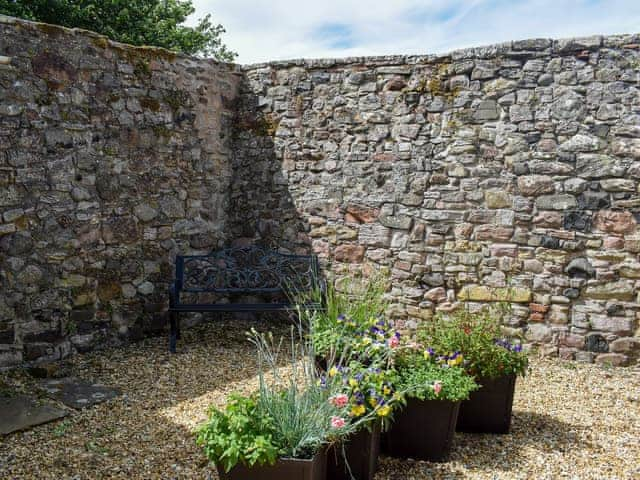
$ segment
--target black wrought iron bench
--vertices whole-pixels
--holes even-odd
[[[170,288],[170,303],[169,307],[170,325],[169,347],[171,352],[175,353],[177,340],[180,339],[180,312],[258,312],[291,311],[297,307],[290,302],[291,293],[309,293],[315,291],[323,295],[324,284],[320,277],[317,257],[313,255],[297,255],[283,254],[273,250],[256,246],[225,249],[206,255],[176,256],[175,279]],[[271,300],[263,303],[233,303],[228,300],[239,295],[266,296]],[[226,299],[224,303],[208,302],[204,298],[208,295],[221,296]],[[322,302],[309,301],[302,306],[308,309],[322,309]],[[185,301],[184,296],[190,297]]]

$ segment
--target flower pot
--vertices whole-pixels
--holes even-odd
[[[352,480],[352,475],[354,480],[373,480],[377,468],[380,445],[380,422],[375,422],[371,427],[371,431],[364,428],[347,438],[342,445],[337,445],[330,448],[328,452],[327,465],[327,479],[332,480]]]
[[[471,393],[469,399],[461,403],[457,426],[457,431],[481,433],[509,433],[512,414],[512,408],[515,386],[516,374],[511,374],[493,379],[480,377],[475,380],[482,387]]]
[[[326,480],[326,454],[323,450],[310,459],[280,458],[274,465],[268,466],[258,466],[248,467],[242,464],[237,465],[227,472],[220,466],[217,467],[220,480]]]
[[[389,431],[383,434],[382,445],[382,451],[389,456],[432,461],[444,461],[450,452],[460,403],[446,400],[422,400],[414,398],[408,398],[406,407],[394,415],[394,421]]]

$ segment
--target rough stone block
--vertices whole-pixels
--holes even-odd
[[[337,261],[351,263],[359,263],[363,260],[365,251],[365,247],[360,245],[347,244],[343,244],[336,247],[334,254],[334,256]]]
[[[487,208],[494,209],[508,208],[511,207],[513,199],[511,194],[507,192],[500,190],[487,190],[484,195]]]
[[[631,233],[635,232],[637,226],[637,222],[632,212],[626,211],[600,210],[595,216],[594,223],[594,227],[601,231],[609,233],[619,233],[617,234]]]
[[[555,192],[555,187],[553,179],[549,176],[543,175],[527,175],[525,176],[519,176],[517,180],[517,184],[521,194],[525,196],[535,196],[553,193]]]
[[[531,290],[520,287],[510,287],[496,288],[479,285],[473,286],[465,286],[458,292],[458,299],[464,301],[485,301],[489,302],[496,301],[505,301],[517,303],[528,303],[531,299]]]
[[[359,243],[363,245],[378,247],[386,247],[390,246],[391,240],[391,229],[378,224],[362,224],[359,231],[358,238]]]
[[[630,335],[633,331],[634,323],[633,319],[625,317],[616,317],[605,315],[592,315],[589,319],[592,329],[612,333],[619,335]]]
[[[575,353],[575,359],[577,362],[586,363],[594,363],[595,355],[594,353],[590,352],[583,351],[579,351]]]
[[[599,300],[608,300],[612,299],[623,300],[633,300],[635,293],[633,282],[626,280],[620,280],[597,285],[590,285],[585,289],[584,294],[585,297]]]
[[[595,359],[595,363],[603,365],[614,366],[623,366],[627,364],[629,359],[626,355],[618,353],[602,353],[604,354],[597,355]]]
[[[640,338],[636,337],[626,337],[624,338],[619,338],[611,342],[609,346],[611,352],[616,353],[622,353],[627,354],[640,352]]]
[[[574,208],[578,205],[575,197],[571,195],[565,194],[558,194],[556,195],[544,195],[537,198],[535,202],[537,208],[541,210],[566,210]]]

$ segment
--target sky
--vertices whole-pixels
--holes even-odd
[[[455,49],[492,44],[511,40],[533,38],[562,38],[597,34],[640,33],[640,0],[358,0],[192,0],[197,12],[189,19],[191,23],[210,12],[215,23],[221,23],[227,30],[222,40],[238,54],[238,63],[247,64],[286,59],[339,57],[369,55],[445,53]]]

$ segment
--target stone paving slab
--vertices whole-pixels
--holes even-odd
[[[20,395],[21,396],[4,397],[0,397],[0,435],[5,435],[65,417],[69,412],[47,404],[39,404],[34,398]]]
[[[89,382],[73,377],[67,377],[67,378],[43,380],[40,385],[49,397],[53,398],[74,409],[80,409],[92,406],[110,399],[115,398],[120,395],[120,391],[102,384]]]

